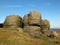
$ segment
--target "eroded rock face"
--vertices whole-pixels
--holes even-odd
[[[17,28],[15,29],[21,33],[23,33],[24,32],[22,28],[18,27],[20,28]]]
[[[41,28],[41,31],[44,35],[47,31],[48,33],[48,28]]]
[[[50,24],[48,20],[46,18],[45,20],[41,20],[41,26],[44,27],[50,28]]]
[[[50,33],[50,37],[57,38],[58,37],[58,33],[55,31],[53,31]]]
[[[11,16],[7,16],[5,22],[4,23],[4,27],[7,28],[11,28],[14,29],[12,28],[22,27],[22,18],[20,16],[16,15],[9,15]]]
[[[40,32],[41,28],[40,27],[34,26],[28,26],[24,27],[24,32],[30,33],[28,34],[31,35],[33,37],[40,37],[41,31]]]
[[[35,11],[31,11],[29,15],[29,25],[40,25],[41,23],[41,14],[40,13]]]
[[[46,18],[45,20],[41,20],[41,27],[40,25],[41,29],[42,33],[43,33],[47,32],[50,28],[50,24],[48,20]]]
[[[28,22],[29,16],[28,18],[29,14],[26,14],[25,16],[24,14],[23,21],[24,26],[28,26],[29,25]]]
[[[23,21],[21,17],[16,15],[11,15],[6,17],[6,19],[4,23],[4,26],[5,28],[10,28],[10,29],[17,29],[18,31],[21,30],[22,33],[23,31],[29,33],[29,35],[31,35],[32,37],[40,37],[40,34],[44,33],[45,34],[50,29],[50,24],[49,21],[47,19],[44,20],[41,18],[41,14],[39,12],[36,12],[36,11],[32,11],[29,14],[27,14],[23,17]],[[22,29],[21,29],[22,26]],[[24,30],[22,31],[22,30]]]

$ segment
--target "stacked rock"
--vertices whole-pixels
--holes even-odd
[[[25,28],[23,28],[25,32],[27,32],[33,37],[40,37],[40,34],[44,33],[42,34],[44,34],[49,30],[50,26],[50,24],[48,20],[47,19],[43,20],[41,18],[41,14],[40,13],[35,11],[31,11],[30,13],[25,15],[23,19],[24,27]]]
[[[33,37],[40,37],[41,31],[40,25],[41,23],[41,14],[40,13],[35,11],[31,11],[30,14],[25,15],[23,19],[24,27],[25,28],[23,28],[25,32],[27,32]]]
[[[41,14],[40,13],[35,11],[31,11],[28,15],[27,13],[23,18],[23,21],[21,17],[17,15],[13,15],[7,16],[5,21],[4,24],[4,28],[15,29],[20,30],[22,27],[22,31],[23,29],[25,33],[26,32],[32,36],[33,37],[41,37],[39,36],[43,33],[44,34],[49,30],[50,26],[50,24],[48,20],[47,19],[43,20],[41,18]]]
[[[40,26],[41,22],[41,14],[40,13],[35,11],[31,11],[29,15],[29,20],[28,21],[29,25],[31,25]]]
[[[22,27],[22,18],[20,16],[16,15],[9,15],[11,16],[7,16],[5,21],[4,24],[4,28],[8,28],[13,29],[20,27]]]
[[[41,20],[41,25],[40,26],[41,28],[41,32],[45,34],[49,29],[50,28],[50,24],[48,20],[46,18],[45,20]]]

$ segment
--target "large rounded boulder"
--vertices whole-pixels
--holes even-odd
[[[22,18],[20,16],[16,15],[9,15],[11,16],[7,16],[5,22],[4,23],[4,27],[7,28],[14,29],[15,28],[22,27]]]
[[[33,37],[40,37],[41,31],[40,32],[41,28],[37,26],[27,26],[25,27],[24,28],[24,32],[26,32]]]
[[[55,31],[51,31],[50,36],[50,37],[55,38],[57,38],[59,36],[57,32]]]
[[[41,27],[45,27],[50,28],[50,24],[48,20],[46,18],[45,20],[41,20]]]
[[[29,25],[32,25],[39,26],[41,22],[41,14],[40,13],[35,11],[31,11],[29,15]]]
[[[46,18],[45,20],[41,20],[41,24],[40,28],[41,26],[41,30],[44,34],[45,33],[50,29],[50,24],[48,20]]]

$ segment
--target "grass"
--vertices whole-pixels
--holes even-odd
[[[41,35],[41,37],[39,38],[32,38],[31,35],[30,37],[28,33],[22,32],[15,30],[8,29],[2,28],[0,28],[0,45],[59,45],[60,43],[56,43],[56,40],[59,41],[59,40],[53,38],[50,38],[45,35]]]

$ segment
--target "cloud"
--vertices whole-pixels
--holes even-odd
[[[37,6],[34,4],[28,4],[28,6],[35,7]]]
[[[52,4],[48,2],[49,3],[44,3],[45,6],[50,6]]]
[[[48,6],[52,5],[50,4],[52,3],[47,3]]]
[[[23,7],[20,5],[2,5],[1,7],[9,8],[13,7],[11,8],[18,7]]]
[[[5,7],[23,7],[20,5],[8,5]]]

